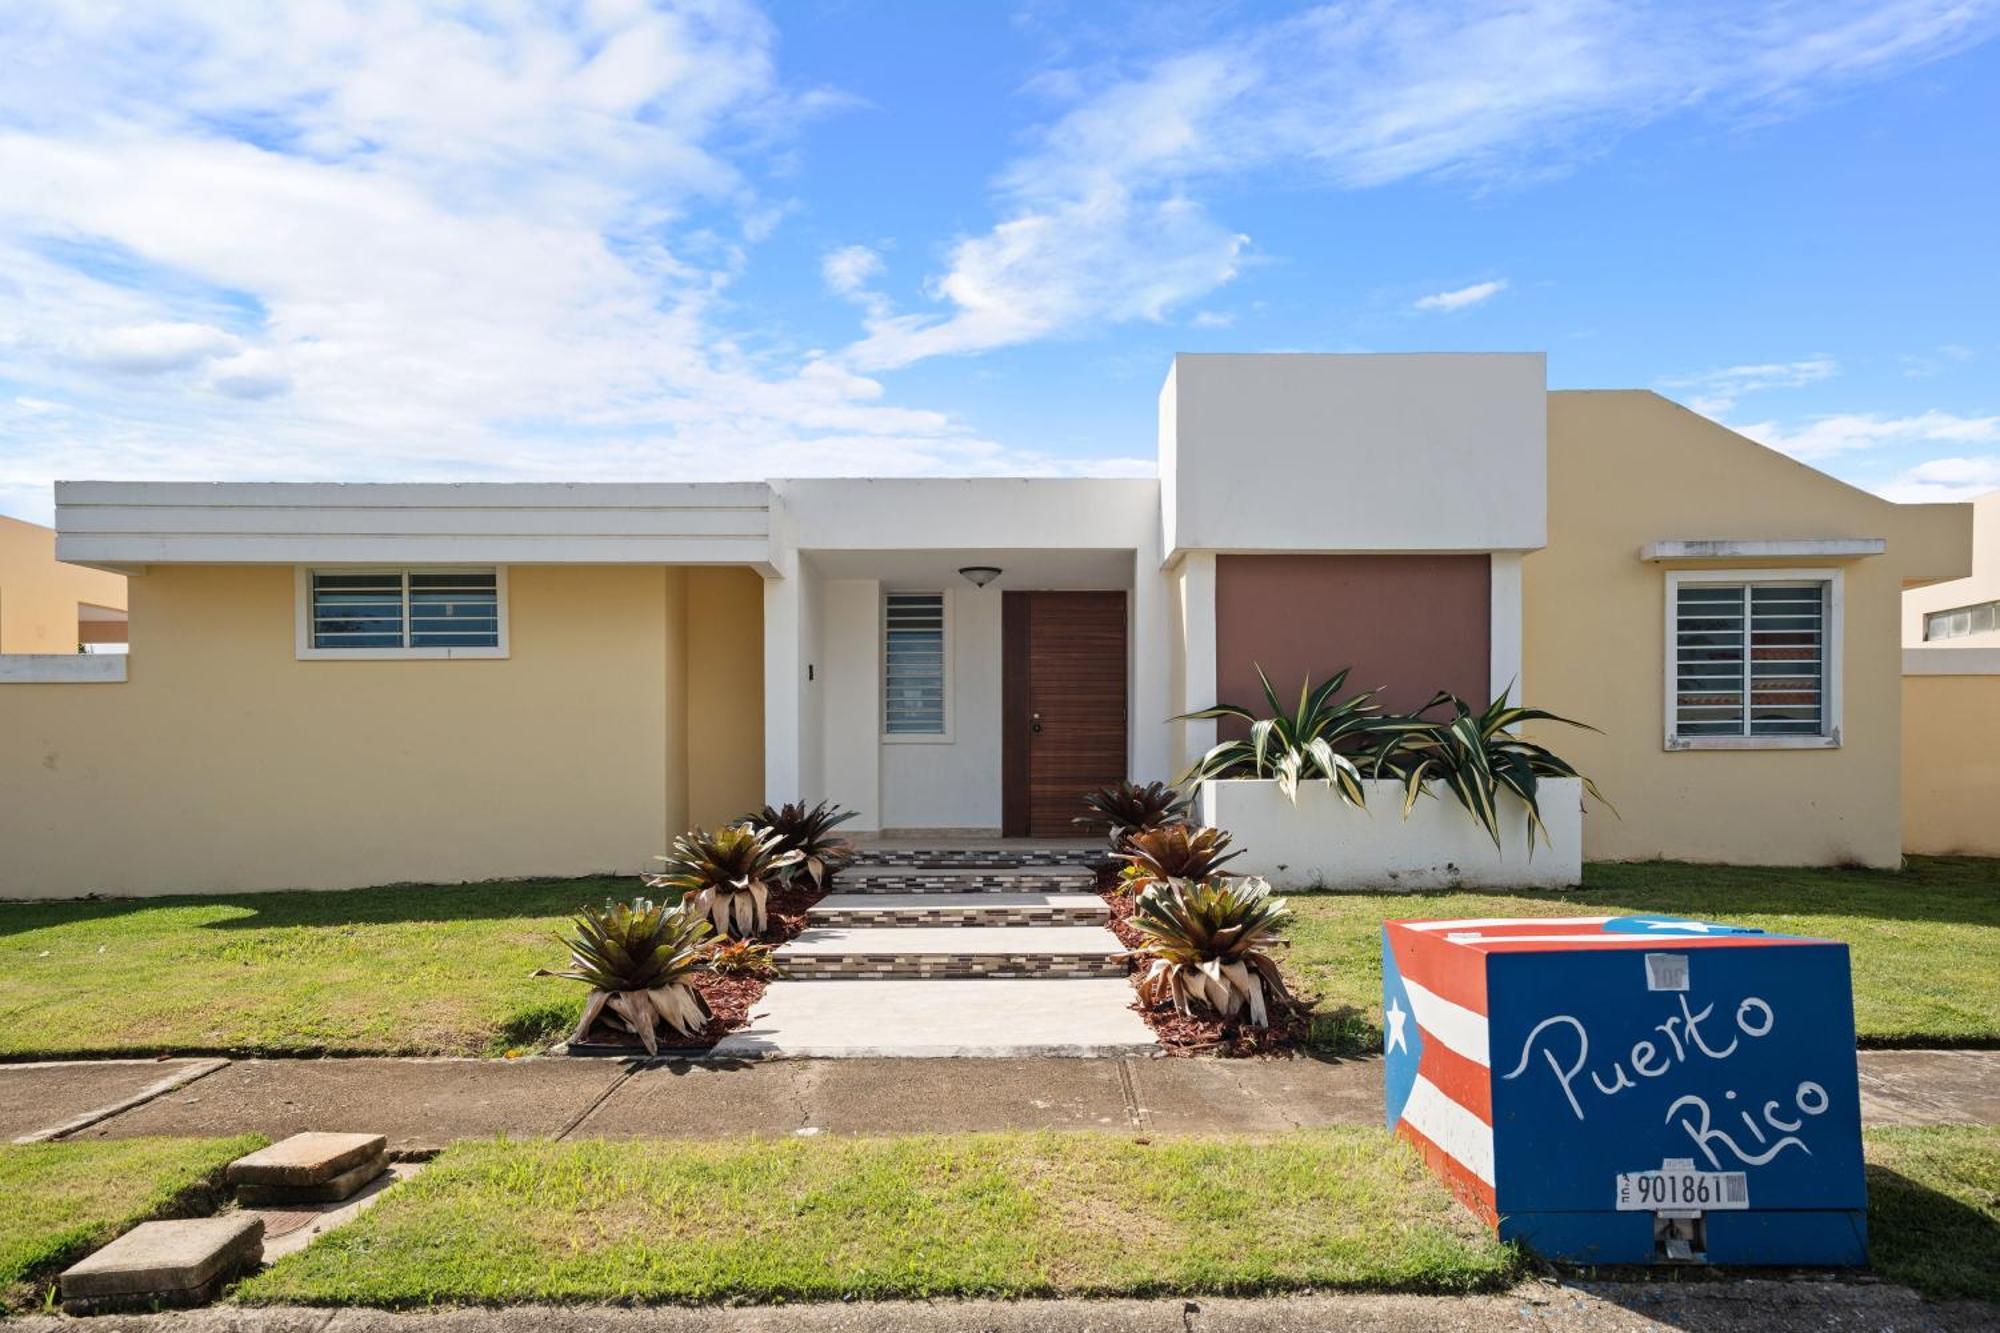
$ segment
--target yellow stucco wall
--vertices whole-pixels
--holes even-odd
[[[734,819],[763,805],[763,579],[752,570],[688,570],[685,628],[687,646],[686,749],[689,756],[687,823],[711,827]]]
[[[750,806],[761,793],[761,679],[742,662],[761,659],[761,626],[731,619],[728,633],[755,635],[747,645],[718,633],[690,638],[689,607],[754,574],[652,567],[510,567],[510,657],[467,661],[296,661],[294,654],[294,573],[290,567],[159,567],[130,581],[132,649],[127,684],[5,684],[0,696],[0,897],[227,891],[573,874],[646,869],[694,808]],[[742,738],[750,760],[688,764],[693,681],[700,679],[704,730]]]
[[[1902,802],[1905,848],[1912,853],[2000,856],[2000,674],[1910,675],[1903,677],[1903,771]]]
[[[122,576],[58,562],[55,557],[55,532],[51,529],[0,515],[0,653],[17,654],[75,653],[78,648],[78,607],[81,602],[120,611],[126,607],[126,579]]]
[[[1649,392],[1552,392],[1549,411],[1549,545],[1524,561],[1524,679],[1527,702],[1603,728],[1603,735],[1544,726],[1535,734],[1596,779],[1623,818],[1594,807],[1586,822],[1585,855],[1597,859],[1667,858],[1736,863],[1897,865],[1901,857],[1900,595],[1906,581],[1963,576],[1970,556],[1970,513],[1967,506],[1898,506],[1842,484]],[[1839,748],[1803,750],[1665,751],[1663,741],[1666,565],[1641,561],[1640,547],[1658,540],[1886,537],[1887,554],[1834,563],[1785,558],[1731,567],[1836,567],[1844,571],[1843,707]]]

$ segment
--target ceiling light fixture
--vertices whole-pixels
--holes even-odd
[[[981,565],[960,567],[958,573],[977,587],[983,588],[999,577],[1003,571],[1000,567]]]

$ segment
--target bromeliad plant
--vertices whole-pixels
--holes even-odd
[[[851,861],[854,852],[853,844],[832,835],[832,830],[840,824],[857,817],[858,812],[846,810],[824,800],[809,808],[801,800],[776,807],[767,804],[742,822],[779,836],[781,850],[798,853],[801,859],[789,869],[788,878],[802,874],[810,879],[815,890],[824,890],[828,875]]]
[[[1078,826],[1094,827],[1109,824],[1113,850],[1122,849],[1131,835],[1142,830],[1158,828],[1184,822],[1192,798],[1169,784],[1155,781],[1142,786],[1125,779],[1115,785],[1088,793],[1081,799],[1091,814],[1073,819]]]
[[[706,963],[705,943],[713,931],[708,921],[682,907],[663,906],[641,897],[628,903],[607,902],[602,913],[585,906],[572,924],[573,936],[556,938],[570,951],[570,969],[558,972],[539,968],[535,974],[583,981],[592,988],[571,1041],[582,1043],[606,1011],[638,1037],[649,1055],[658,1053],[657,1022],[662,1021],[687,1036],[699,1036],[713,1017],[706,1003],[689,981]]]
[[[677,838],[668,856],[661,858],[666,864],[665,872],[643,877],[648,887],[678,892],[691,910],[710,921],[718,935],[754,936],[763,933],[767,925],[768,885],[804,859],[800,852],[783,848],[781,835],[746,824],[721,827],[712,833],[698,827]]]
[[[1119,888],[1128,893],[1142,891],[1148,884],[1173,880],[1206,881],[1216,874],[1222,866],[1243,853],[1229,850],[1231,835],[1221,829],[1176,824],[1137,831],[1129,836],[1124,850],[1113,855],[1126,863],[1119,874]]]
[[[1384,747],[1375,758],[1375,775],[1391,776],[1403,782],[1405,818],[1433,781],[1449,789],[1460,805],[1486,830],[1498,849],[1502,841],[1498,797],[1502,790],[1515,794],[1525,807],[1527,845],[1531,856],[1537,833],[1545,843],[1550,839],[1538,807],[1539,778],[1579,778],[1588,795],[1611,808],[1592,781],[1550,750],[1514,733],[1517,727],[1526,722],[1551,722],[1596,732],[1597,728],[1538,709],[1509,705],[1505,691],[1477,715],[1459,697],[1441,690],[1423,709],[1407,718],[1393,745]],[[1421,721],[1422,714],[1447,706],[1453,715],[1449,721]]]
[[[1271,897],[1269,885],[1260,878],[1216,879],[1203,882],[1172,880],[1156,882],[1139,894],[1130,922],[1145,938],[1137,952],[1149,962],[1137,980],[1142,999],[1149,1005],[1170,1000],[1178,1013],[1192,1017],[1204,1011],[1229,1021],[1246,1012],[1251,1026],[1269,1026],[1271,1006],[1291,999],[1268,949],[1282,943],[1276,932],[1291,916],[1284,899]]]
[[[1323,779],[1351,805],[1366,806],[1361,769],[1355,755],[1375,742],[1394,722],[1381,717],[1371,690],[1338,699],[1350,669],[1341,670],[1317,687],[1304,680],[1296,707],[1288,714],[1260,665],[1256,669],[1270,713],[1264,717],[1243,706],[1224,704],[1182,715],[1174,720],[1236,719],[1249,724],[1248,738],[1225,741],[1210,749],[1178,779],[1191,785],[1211,778],[1276,778],[1281,792],[1295,805],[1300,781]]]

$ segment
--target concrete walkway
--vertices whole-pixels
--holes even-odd
[[[1696,1330],[1712,1333],[1805,1333],[1832,1328],[1888,1333],[1992,1329],[1998,1311],[1978,1302],[1929,1303],[1902,1287],[1883,1284],[1758,1280],[1634,1283],[1526,1282],[1511,1291],[1477,1296],[1313,1295],[1266,1298],[867,1302],[725,1308],[632,1308],[527,1306],[398,1313],[378,1310],[244,1309],[229,1307],[156,1315],[94,1317],[88,1327],[107,1333],[775,1333],[1046,1333],[1057,1329],[1087,1333],[1402,1333],[1513,1333],[1524,1328],[1559,1333]],[[7,1325],[24,1333],[73,1333],[77,1321],[31,1314]]]
[[[67,1139],[260,1132],[275,1139],[308,1129],[384,1133],[398,1153],[431,1151],[459,1138],[496,1135],[566,1137],[711,1137],[718,1131],[763,1134],[950,1132],[1013,1129],[1084,1129],[1168,1133],[1260,1131],[1381,1122],[1381,1066],[1378,1060],[1106,1058],[804,1060],[638,1064],[550,1057],[515,1061],[348,1059],[225,1062],[184,1084],[68,1132]],[[2000,1124],[2000,1051],[1873,1051],[1860,1054],[1864,1119],[1867,1124]],[[71,1122],[99,1097],[109,1106],[141,1094],[181,1062],[82,1062],[0,1066],[0,1137],[13,1140]]]

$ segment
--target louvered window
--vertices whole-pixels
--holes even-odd
[[[1674,584],[1671,706],[1673,740],[1699,742],[1702,738],[1819,737],[1829,735],[1831,582],[1821,580],[1730,582],[1687,580]]]
[[[947,674],[948,658],[946,601],[942,593],[889,593],[884,600],[884,734],[891,737],[941,737],[947,734]]]
[[[315,570],[307,576],[302,645],[316,655],[494,656],[504,649],[504,582],[499,571],[491,567],[478,569]]]

